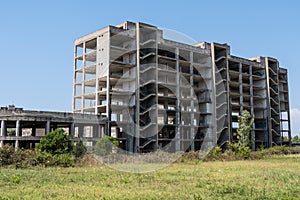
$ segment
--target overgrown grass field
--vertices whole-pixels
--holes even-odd
[[[105,166],[92,166],[68,168],[50,167],[35,167],[24,169],[16,169],[12,167],[6,167],[0,168],[0,199],[99,199],[300,199],[300,156],[278,156],[268,159],[258,160],[201,162],[201,161],[186,163],[175,163],[161,170],[149,173],[134,174],[116,171]]]

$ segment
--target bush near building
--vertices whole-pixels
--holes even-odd
[[[60,154],[71,154],[73,150],[73,145],[71,141],[69,136],[63,129],[59,128],[45,135],[40,141],[40,143],[37,148],[41,151],[49,153],[53,155]]]
[[[54,166],[69,167],[75,165],[75,160],[72,154],[73,152],[73,144],[70,139],[68,134],[63,131],[63,129],[56,129],[45,136],[41,139],[40,143],[37,148],[33,150],[23,149],[16,149],[9,145],[4,145],[0,150],[0,166],[15,165],[16,168],[24,168],[32,166],[36,166],[38,165],[47,167],[48,166]],[[75,158],[78,154],[82,155],[83,151],[79,152],[79,150],[75,148],[75,154],[76,152]]]
[[[104,156],[109,155],[112,151],[114,147],[118,147],[119,145],[119,143],[117,139],[113,137],[109,136],[105,136],[101,138],[100,138],[95,145],[93,149],[94,154],[98,155],[99,156]]]

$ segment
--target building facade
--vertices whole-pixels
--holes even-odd
[[[254,119],[251,135],[254,142],[253,149],[261,145],[267,147],[289,143],[291,138],[287,70],[280,67],[277,59],[269,57],[259,57],[251,59],[242,58],[231,55],[230,48],[227,44],[208,43],[204,42],[193,45],[185,44],[164,38],[163,31],[154,26],[142,23],[125,22],[115,26],[109,26],[75,40],[74,51],[73,112],[78,113],[100,115],[105,127],[105,134],[115,137],[120,141],[121,148],[130,152],[146,152],[162,149],[168,151],[181,151],[205,149],[215,145],[224,146],[229,141],[234,141],[237,127],[237,116],[244,110],[248,110]]]
[[[77,113],[56,112],[24,110],[11,105],[9,107],[0,107],[0,147],[7,144],[10,145],[15,146],[15,148],[26,148],[28,149],[35,148],[40,141],[40,139],[50,132],[58,128],[62,128],[70,135],[71,139],[76,138],[81,138],[86,146],[92,146],[103,135],[101,135],[104,131],[105,124],[98,115],[93,115]]]

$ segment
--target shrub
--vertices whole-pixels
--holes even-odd
[[[82,166],[80,167],[87,166],[100,166],[103,164],[98,160],[100,159],[95,158],[95,156],[89,153],[84,154],[83,156],[76,160],[76,166]]]
[[[108,155],[112,152],[114,145],[116,148],[119,144],[119,143],[117,139],[110,136],[105,136],[100,139],[99,139],[95,145],[94,149],[94,153],[99,156],[104,156]]]
[[[291,141],[294,142],[300,142],[300,137],[296,135],[297,136],[292,137]]]
[[[0,166],[10,165],[14,163],[14,161],[13,157],[15,153],[15,151],[14,147],[13,147],[9,145],[5,145],[1,148],[0,149]]]
[[[82,141],[83,140],[81,140],[78,138],[73,141],[74,142],[73,149],[73,156],[74,154],[75,158],[79,158],[86,154],[87,150],[87,149],[84,145]]]
[[[298,146],[299,147],[295,147],[289,148],[290,155],[291,154],[300,154],[300,147]]]
[[[247,146],[240,146],[239,151],[236,153],[244,159],[248,159],[250,155],[251,151],[251,149]]]
[[[26,168],[39,165],[47,167],[50,166],[71,167],[75,165],[75,161],[73,157],[69,154],[58,154],[52,155],[51,153],[39,151],[40,150],[19,149],[15,150],[15,148],[11,146],[7,145],[4,145],[0,150],[0,166],[5,166],[12,165],[16,167],[17,168]]]
[[[12,146],[8,145],[4,145],[1,149],[0,147],[0,166],[15,165],[16,168],[25,168],[30,166],[34,166],[38,164],[36,158],[39,153],[38,151],[25,149],[17,149],[17,150]]]
[[[15,164],[16,168],[26,168],[31,166],[35,166],[39,164],[38,163],[35,158],[41,152],[35,151],[37,150],[22,149],[18,149],[15,153],[13,157],[14,161],[14,166]]]
[[[68,167],[72,167],[75,165],[75,161],[73,157],[69,154],[57,154],[53,155],[49,153],[45,152],[40,152],[36,155],[35,160],[38,165],[41,165],[47,167],[53,166]]]
[[[222,154],[222,148],[218,146],[215,147],[215,148],[210,151],[208,155],[211,159],[216,160],[220,159],[220,158]]]
[[[199,152],[200,151],[190,151],[188,152],[184,152],[176,162],[183,162],[192,161],[196,161],[200,159]],[[167,155],[165,156],[170,156],[168,155]]]
[[[57,154],[52,157],[52,162],[49,164],[52,164],[47,166],[52,166],[69,167],[74,167],[75,165],[75,161],[73,157],[69,154]]]
[[[47,134],[41,139],[40,143],[37,148],[42,151],[49,153],[53,155],[58,154],[68,154],[72,153],[73,147],[72,142],[71,142],[68,134],[63,131],[65,130],[61,129],[57,129]]]
[[[46,165],[46,164],[51,162],[52,156],[52,154],[45,152],[41,152],[39,151],[35,158],[34,158],[36,162],[37,163],[41,165]]]
[[[289,148],[285,146],[275,146],[267,149],[265,149],[265,153],[269,155],[285,155],[289,153]]]
[[[250,152],[249,159],[253,160],[257,160],[262,159],[265,157],[265,152],[264,154],[265,150],[260,150],[258,151],[254,151]]]
[[[248,146],[241,145],[238,143],[229,143],[229,151],[233,152],[237,156],[243,158],[241,159],[245,159],[249,158],[251,150],[250,149]]]

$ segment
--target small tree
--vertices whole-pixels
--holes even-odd
[[[250,132],[251,134],[252,127],[254,120],[251,116],[249,112],[246,110],[245,109],[239,117],[238,115],[238,121],[239,127],[237,130],[236,136],[237,136],[239,146],[250,147],[252,143],[252,141],[250,137]]]
[[[59,128],[45,135],[40,141],[40,143],[37,148],[42,151],[45,152],[49,153],[53,155],[60,154],[71,154],[73,149],[73,146],[68,134],[66,132],[65,133],[63,129]]]
[[[300,140],[299,136],[295,135],[297,136],[292,137],[291,141],[292,139],[292,142],[300,142]]]
[[[113,146],[117,146],[116,147],[120,144],[119,143],[117,139],[110,136],[105,136],[98,140],[94,147],[94,153],[99,156],[104,156],[110,154],[112,152]]]
[[[73,155],[77,158],[81,157],[82,156],[87,152],[87,148],[84,145],[82,141],[83,140],[81,140],[78,138],[74,140],[73,143],[74,144],[73,149]]]

